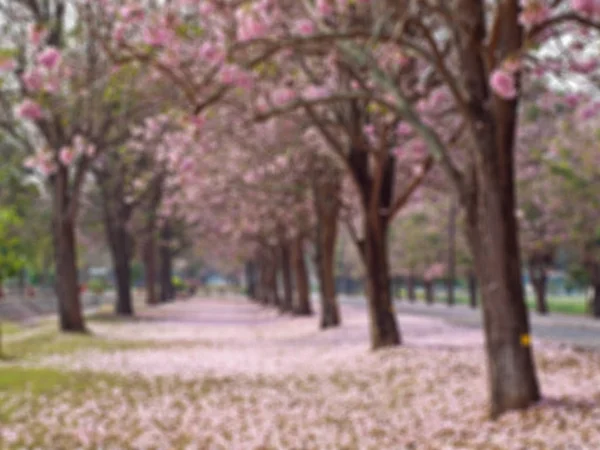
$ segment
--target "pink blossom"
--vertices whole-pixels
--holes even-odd
[[[46,36],[47,32],[44,28],[36,24],[30,25],[28,34],[29,40],[34,46],[38,46]]]
[[[44,85],[44,78],[42,74],[38,68],[34,68],[24,73],[21,77],[26,89],[31,92],[36,92],[42,89]]]
[[[517,95],[516,85],[515,80],[513,75],[501,69],[496,69],[492,74],[490,78],[490,84],[494,92],[499,96],[507,100],[514,99]]]
[[[241,41],[249,40],[258,38],[262,36],[266,33],[268,29],[265,23],[255,17],[251,16],[245,16],[242,20],[239,27],[238,32],[238,39]]]
[[[399,123],[396,129],[396,132],[398,136],[409,136],[413,133],[413,129],[411,125],[405,122],[400,122],[402,123]]]
[[[314,25],[312,21],[308,19],[299,19],[295,24],[295,28],[297,32],[301,35],[305,36],[310,35],[314,32]]]
[[[295,99],[296,95],[295,90],[288,88],[281,88],[275,90],[272,98],[274,103],[279,106],[283,105]]]
[[[571,6],[573,10],[584,15],[591,15],[600,14],[600,0],[571,0]]]
[[[60,161],[63,165],[68,167],[73,161],[75,157],[75,151],[71,148],[67,147],[63,147],[60,151],[59,154],[59,159]]]
[[[149,27],[144,30],[143,37],[144,43],[153,47],[163,47],[168,44],[171,39],[171,32],[167,29],[163,27],[159,27],[153,26],[154,27]]]
[[[61,57],[59,50],[54,47],[46,47],[37,57],[37,63],[45,67],[49,70],[53,69],[60,63]]]
[[[327,16],[332,14],[334,10],[330,0],[317,0],[316,5],[316,6],[318,13],[324,16]]]
[[[34,169],[37,165],[37,161],[35,157],[29,157],[24,160],[24,167],[28,169]]]
[[[42,108],[39,104],[34,101],[30,99],[26,99],[16,107],[16,111],[17,115],[22,118],[32,120],[38,120],[43,118],[43,112]]]
[[[542,23],[550,17],[551,13],[551,9],[544,0],[521,0],[521,2],[523,9],[519,17],[519,20],[522,25],[526,27],[530,27]]]
[[[321,86],[309,85],[304,91],[304,98],[311,100],[315,100],[327,97],[329,94],[329,90],[326,86]]]

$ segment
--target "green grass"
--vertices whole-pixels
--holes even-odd
[[[555,313],[573,315],[587,315],[585,297],[581,295],[575,295],[571,296],[565,295],[548,295],[548,306],[551,313]],[[460,304],[465,305],[469,304],[469,300],[468,293],[460,289],[456,289],[455,294],[456,304]],[[445,292],[437,290],[435,299],[436,303],[446,303],[446,298]],[[425,302],[425,294],[423,289],[417,287],[416,292],[417,301]],[[527,299],[527,303],[528,307],[531,311],[535,311],[536,307],[534,298],[531,294]]]
[[[61,371],[56,369],[46,368],[34,368],[15,366],[12,365],[8,366],[0,366],[0,392],[8,392],[13,394],[23,392],[29,392],[35,395],[44,395],[64,393],[65,391],[76,392],[84,391],[94,386],[94,384],[102,382],[105,384],[116,385],[122,382],[123,377],[107,374],[81,371],[77,372]]]
[[[19,340],[4,342],[4,352],[9,358],[16,359],[28,359],[51,354],[66,354],[81,351],[90,350],[110,351],[154,347],[157,347],[158,343],[147,341],[135,341],[113,340],[91,334],[75,334],[71,333],[65,334],[52,329],[48,329]]]
[[[0,329],[2,335],[5,336],[13,335],[18,333],[26,329],[22,326],[14,322],[8,321],[0,320]]]

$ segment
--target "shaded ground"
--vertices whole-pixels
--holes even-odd
[[[485,365],[479,330],[456,326],[439,318],[400,314],[406,346],[373,353],[368,350],[366,314],[363,307],[343,306],[344,327],[324,332],[317,330],[317,318],[291,318],[249,303],[242,299],[214,300],[197,299],[142,311],[139,321],[91,321],[94,336],[84,338],[54,337],[53,344],[16,362],[0,364],[0,448],[105,449],[395,449],[597,449],[600,441],[600,355],[561,347],[543,342],[534,342],[546,399],[530,411],[507,414],[496,422],[486,421]]]

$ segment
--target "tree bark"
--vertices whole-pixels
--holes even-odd
[[[69,184],[67,168],[60,166],[56,174],[51,177],[51,185],[53,192],[53,212],[52,225],[56,279],[55,287],[58,300],[59,321],[61,330],[67,332],[86,332],[85,320],[82,309],[78,277],[77,264],[76,225],[75,221],[76,209],[72,202],[76,201],[69,193]]]
[[[254,260],[248,260],[245,265],[246,291],[247,296],[252,300],[258,300],[257,275],[257,271],[256,264]]]
[[[173,284],[173,254],[171,246],[172,232],[171,226],[167,220],[161,229],[159,249],[160,259],[160,302],[167,302],[175,299],[175,290]]]
[[[69,332],[86,332],[86,328],[81,303],[77,268],[76,263],[77,259],[76,246],[75,224],[68,218],[55,218],[55,257],[56,279],[56,290],[58,299],[60,327],[62,331]]]
[[[529,265],[529,272],[532,286],[534,290],[536,302],[536,311],[540,314],[545,314],[549,313],[547,301],[547,271],[545,261],[535,257],[530,258]]]
[[[280,267],[283,281],[283,297],[279,308],[284,312],[291,312],[293,308],[293,294],[292,273],[291,254],[289,244],[286,242],[280,245],[279,250]]]
[[[472,309],[476,309],[478,304],[477,297],[478,296],[477,289],[477,282],[475,274],[473,271],[470,271],[468,275],[468,280],[469,302]]]
[[[431,280],[425,280],[424,283],[425,295],[426,303],[430,305],[434,304],[435,302],[435,297],[434,282]]]
[[[596,283],[593,287],[593,296],[591,304],[591,312],[593,317],[597,319],[600,319],[600,283]]]
[[[316,264],[319,283],[321,313],[320,322],[320,328],[325,329],[339,326],[342,322],[336,292],[335,267],[335,251],[338,232],[338,222],[340,207],[339,197],[341,188],[341,181],[338,173],[333,173],[331,178],[322,180],[314,189],[313,197],[317,214],[316,237]]]
[[[306,266],[304,251],[304,241],[302,236],[299,236],[294,239],[293,256],[293,263],[295,279],[296,293],[296,303],[294,307],[294,313],[298,315],[312,315],[312,309],[310,299],[310,290],[308,272]]]
[[[145,279],[146,295],[146,303],[149,305],[154,305],[158,303],[158,298],[156,290],[157,267],[156,266],[156,238],[153,232],[146,237],[143,250],[143,259]]]
[[[453,306],[455,303],[455,293],[456,271],[456,226],[457,206],[454,198],[452,198],[449,213],[448,236],[448,268],[446,281],[447,301],[448,306]]]
[[[115,307],[116,314],[121,315],[134,315],[134,310],[131,292],[131,238],[128,232],[123,227],[119,227],[110,231],[110,247],[117,287],[117,295]]]
[[[365,275],[367,287],[367,295],[370,320],[370,331],[371,345],[373,349],[398,345],[402,342],[393,307],[390,285],[390,272],[389,268],[387,235],[385,225],[366,218],[364,222],[364,234],[365,238],[362,248],[363,261],[365,265]]]
[[[531,346],[530,327],[521,278],[520,250],[515,212],[516,208],[514,155],[518,105],[518,99],[506,100],[494,95],[489,86],[490,71],[506,58],[520,52],[523,42],[523,29],[519,22],[520,6],[517,0],[500,2],[494,14],[497,20],[490,28],[486,17],[489,13],[484,2],[477,0],[461,0],[456,6],[465,19],[459,22],[459,33],[461,60],[461,81],[467,93],[466,115],[474,143],[470,164],[461,180],[451,171],[467,214],[467,233],[476,269],[482,300],[491,404],[490,413],[493,418],[509,410],[526,408],[541,399]],[[482,44],[491,41],[495,43],[482,51]],[[494,29],[493,35],[488,36],[487,29]]]

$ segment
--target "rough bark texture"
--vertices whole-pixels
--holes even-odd
[[[305,260],[304,247],[304,240],[301,235],[294,239],[293,245],[293,263],[295,280],[296,294],[296,301],[294,307],[294,313],[298,315],[312,315],[312,309],[310,299],[310,290],[308,273]]]
[[[283,294],[282,301],[279,308],[284,312],[291,312],[293,308],[293,293],[292,266],[290,246],[287,242],[281,245],[279,249],[280,265],[283,283]]]
[[[115,306],[115,313],[121,315],[133,315],[134,311],[131,290],[131,270],[130,266],[131,256],[131,238],[126,230],[122,226],[110,231],[110,240],[111,256],[113,260],[113,264],[117,287],[117,294]]]
[[[115,313],[119,315],[133,315],[134,311],[131,289],[131,260],[133,253],[133,240],[127,228],[130,219],[134,208],[125,201],[125,194],[123,181],[117,172],[112,178],[109,174],[99,171],[95,171],[96,179],[99,186],[102,199],[104,226],[111,255],[116,282],[117,294],[115,301]]]
[[[398,345],[402,342],[393,307],[390,285],[390,273],[388,263],[388,248],[385,228],[381,227],[376,228],[370,225],[367,220],[365,222],[363,256],[365,266],[368,304],[370,319],[370,329],[371,345],[373,349]]]
[[[341,179],[336,171],[330,178],[324,179],[314,187],[313,197],[317,214],[316,237],[316,265],[319,284],[321,312],[320,325],[322,329],[339,326],[342,322],[336,294],[335,269],[335,251],[338,232],[338,219],[340,208],[339,198],[341,186]]]
[[[546,259],[542,257],[535,257],[530,258],[528,265],[531,283],[535,294],[536,304],[536,311],[540,314],[547,314],[549,311],[547,301],[547,266]]]
[[[435,294],[434,285],[433,281],[429,280],[424,281],[425,299],[427,304],[431,305],[431,304],[435,303]]]
[[[487,36],[486,9],[485,2],[478,0],[460,0],[455,10],[460,11],[461,75],[467,94],[467,117],[470,121],[473,140],[472,169],[468,182],[459,187],[462,202],[467,214],[468,235],[481,292],[483,311],[491,405],[490,412],[493,418],[509,410],[526,408],[541,399],[531,346],[529,317],[525,302],[520,270],[521,266],[517,224],[514,212],[516,208],[514,174],[514,154],[518,101],[501,99],[493,95],[489,86],[489,70],[506,57],[520,51],[522,44],[522,31],[519,21],[520,8],[517,0],[499,2],[495,13],[497,20],[491,27],[494,31],[492,36]],[[490,47],[484,52],[481,45],[491,40]],[[495,64],[489,68],[490,60]]]
[[[173,285],[173,252],[171,247],[172,231],[171,227],[168,221],[161,228],[159,249],[160,261],[160,302],[167,302],[172,300],[176,297],[175,289]]]
[[[86,328],[81,303],[78,279],[75,229],[75,224],[69,219],[55,220],[55,256],[56,278],[56,288],[59,306],[59,313],[60,327],[62,331],[71,332],[86,332]]]
[[[62,331],[71,332],[87,332],[80,298],[77,263],[76,224],[75,225],[76,208],[72,203],[73,199],[69,194],[69,183],[67,169],[61,166],[53,177],[51,183],[53,191],[53,237],[56,278],[56,288],[60,326]]]

